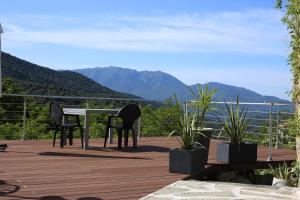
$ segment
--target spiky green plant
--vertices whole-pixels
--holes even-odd
[[[239,97],[240,96],[237,96],[236,103],[236,107],[234,108],[233,104],[230,104],[230,107],[226,101],[225,104],[229,119],[225,118],[225,124],[223,129],[226,136],[230,138],[230,143],[234,144],[238,144],[242,143],[245,136],[249,121],[246,119],[247,111],[248,110],[243,107],[240,110]]]
[[[285,180],[290,181],[292,174],[292,172],[291,167],[288,167],[286,162],[282,163],[284,164],[279,164],[279,165],[277,168],[273,168],[269,163],[270,169],[270,171],[273,176],[279,179],[281,179]]]
[[[176,123],[176,129],[172,131],[169,135],[170,136],[174,135],[176,133],[179,137],[178,141],[180,142],[181,146],[182,149],[186,150],[190,150],[194,148],[195,141],[195,137],[197,134],[197,130],[195,126],[196,116],[196,114],[194,110],[189,112],[185,111],[177,98],[175,94],[174,93],[173,97],[175,101],[175,107],[177,111],[178,115],[178,117]]]
[[[214,88],[210,90],[208,87],[208,84],[203,85],[197,84],[197,92],[194,92],[192,89],[191,91],[195,99],[195,102],[192,104],[195,106],[197,115],[197,122],[200,129],[204,128],[204,124],[205,116],[207,112],[215,110],[215,109],[211,103],[213,99],[217,92],[217,88]]]

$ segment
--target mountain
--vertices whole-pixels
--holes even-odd
[[[74,72],[78,72],[94,80],[99,83],[108,87],[114,90],[129,93],[140,96],[146,99],[157,100],[163,100],[171,96],[175,89],[182,90],[187,90],[186,85],[179,80],[172,76],[166,73],[159,71],[138,71],[124,68],[114,67],[108,67],[104,68],[95,68],[79,69]]]
[[[25,91],[23,92],[28,94],[45,95],[57,95],[80,96],[86,96],[109,97],[136,98],[136,96],[119,92],[114,91],[108,88],[103,86],[92,80],[78,73],[71,71],[58,71],[43,67],[18,58],[2,51],[2,74],[3,78],[9,77],[18,85]]]
[[[193,97],[188,87],[196,91],[197,85],[188,86],[176,78],[166,73],[159,71],[137,71],[135,70],[117,67],[106,67],[102,68],[98,67],[96,68],[89,68],[74,70],[88,77],[105,86],[117,91],[129,93],[148,99],[157,100],[164,100],[167,98],[171,97],[174,91],[180,100],[188,99],[192,99]],[[264,96],[248,89],[242,87],[238,87],[214,82],[207,83],[209,88],[218,88],[218,91],[215,100],[220,101],[226,100],[227,101],[231,101],[236,99],[238,93],[241,101],[250,102],[287,102],[289,101],[271,96]]]
[[[215,97],[216,102],[217,101],[224,101],[224,99],[227,101],[236,101],[237,93],[239,96],[240,101],[247,102],[257,102],[261,103],[266,102],[277,102],[288,103],[289,101],[281,99],[277,97],[273,96],[265,96],[257,93],[248,89],[242,87],[238,87],[224,84],[215,82],[210,82],[206,84],[208,84],[209,89],[215,88],[218,88],[218,91]],[[197,84],[190,86],[195,92],[197,89]],[[188,97],[188,94],[184,95]],[[192,98],[191,94],[189,97]]]

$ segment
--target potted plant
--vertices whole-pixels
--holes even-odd
[[[196,122],[196,126],[199,127],[199,132],[201,132],[201,134],[196,135],[196,141],[201,144],[207,149],[206,153],[208,154],[209,152],[211,133],[212,135],[213,130],[212,128],[204,127],[206,114],[208,112],[214,111],[215,109],[211,103],[213,99],[217,92],[217,88],[210,89],[208,88],[208,84],[203,85],[197,84],[197,93],[192,90],[191,91],[195,99],[192,104],[196,110],[196,115],[197,117]],[[204,157],[208,158],[208,155]]]
[[[169,170],[170,172],[191,174],[204,168],[207,160],[208,159],[204,157],[207,155],[206,149],[199,143],[195,141],[198,129],[195,125],[196,119],[196,114],[195,110],[189,111],[184,110],[174,94],[175,103],[175,107],[178,113],[178,117],[176,122],[177,126],[176,129],[171,132],[169,136],[171,136],[176,133],[179,137],[179,141],[181,145],[181,148],[174,148],[169,151]]]
[[[225,124],[223,128],[223,133],[224,131],[225,136],[229,138],[229,142],[222,142],[217,144],[217,151],[216,160],[220,162],[229,163],[239,163],[256,162],[257,158],[257,144],[245,143],[244,140],[246,133],[248,125],[248,121],[246,117],[247,113],[247,108],[246,110],[244,106],[241,110],[240,108],[239,101],[239,97],[237,97],[235,109],[232,103],[230,107],[226,101],[225,103],[226,111],[227,111],[229,119],[225,118]]]
[[[285,161],[282,165],[281,163],[277,168],[273,168],[270,164],[270,171],[273,176],[273,179],[272,186],[280,187],[289,186],[297,186],[299,173],[299,169],[296,167],[296,163],[295,162],[289,167]]]

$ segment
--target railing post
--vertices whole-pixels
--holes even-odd
[[[276,127],[276,141],[275,148],[278,148],[279,138],[279,104],[277,107],[277,112]]]
[[[22,140],[26,139],[25,138],[26,132],[26,118],[27,106],[25,97],[24,96],[23,109],[23,125]]]
[[[267,161],[271,161],[272,159],[272,111],[273,103],[270,104],[269,119],[269,148]]]
[[[89,102],[87,98],[86,103],[86,109],[90,108],[89,107]]]
[[[185,105],[184,109],[185,113],[183,114],[185,114],[185,118],[187,118],[187,111],[188,113],[187,109],[188,105],[187,106],[188,102],[187,104],[187,99],[185,99]]]

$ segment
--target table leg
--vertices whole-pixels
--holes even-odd
[[[85,115],[84,124],[84,149],[87,150],[89,146],[89,118],[88,114]]]
[[[141,138],[140,137],[140,124],[141,118],[140,117],[134,122],[133,127],[135,133],[136,139],[135,141],[137,142],[137,139]],[[137,144],[136,145],[137,147]]]

